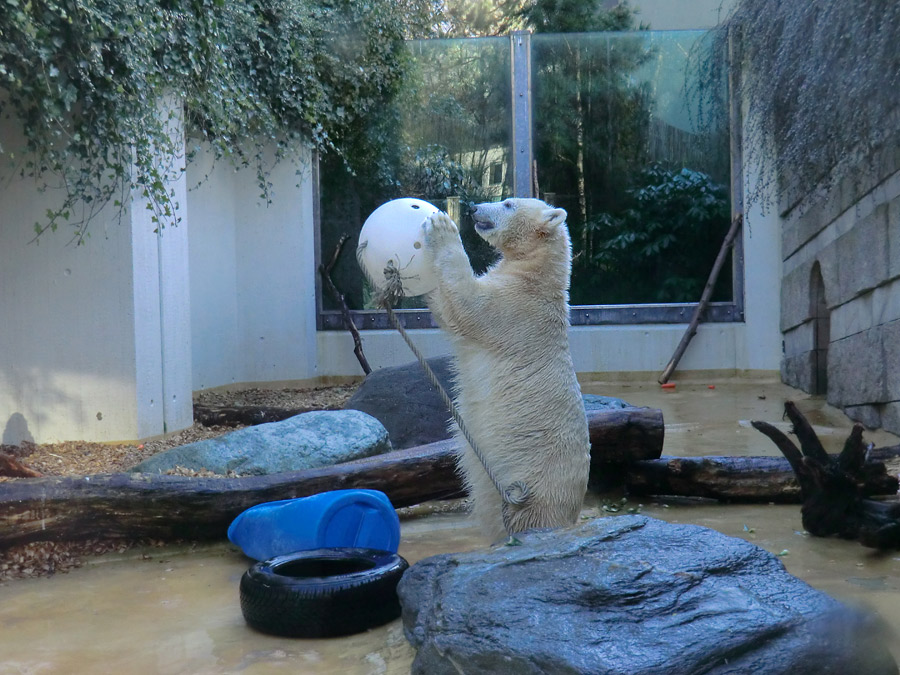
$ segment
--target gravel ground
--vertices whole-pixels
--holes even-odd
[[[47,476],[72,476],[122,472],[150,456],[166,449],[233,431],[237,427],[206,427],[196,424],[189,428],[161,439],[135,444],[93,443],[78,441],[41,445],[25,443],[21,446],[0,445],[0,451],[11,455],[24,465]],[[161,546],[167,543],[148,540],[111,541],[99,539],[79,542],[34,542],[0,551],[0,585],[14,579],[53,575],[80,566],[83,557],[114,552],[122,552],[134,546]],[[290,409],[340,409],[357,389],[358,384],[308,389],[249,389],[231,392],[201,392],[194,401],[209,406],[262,406]],[[4,481],[32,479],[0,477],[0,490]]]

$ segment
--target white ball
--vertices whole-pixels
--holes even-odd
[[[413,296],[428,293],[438,287],[433,268],[426,258],[424,247],[424,224],[428,217],[440,210],[429,203],[415,198],[400,198],[388,202],[378,207],[366,220],[360,232],[357,257],[369,276],[380,289],[386,285],[384,270],[390,264],[399,271],[404,295]]]

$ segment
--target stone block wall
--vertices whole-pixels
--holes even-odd
[[[797,189],[788,189],[781,204],[783,272],[781,303],[781,326],[784,348],[781,371],[783,382],[808,392],[826,394],[828,402],[845,410],[850,417],[871,428],[881,427],[900,434],[900,149],[891,149],[865,160],[832,188],[798,197]],[[820,371],[816,364],[824,358]]]

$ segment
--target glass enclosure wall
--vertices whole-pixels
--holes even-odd
[[[353,311],[358,327],[384,327],[387,322],[375,308],[354,256],[359,231],[368,214],[385,201],[399,197],[419,197],[448,212],[458,222],[475,271],[482,272],[494,258],[494,252],[475,234],[467,203],[534,195],[567,210],[574,254],[571,296],[574,323],[686,321],[700,296],[732,218],[730,148],[727,82],[700,84],[699,72],[713,55],[711,34],[698,31],[644,32],[606,34],[538,34],[530,36],[530,83],[511,82],[513,52],[509,37],[410,42],[408,74],[391,107],[371,117],[344,157],[324,156],[320,164],[320,257],[330,261],[343,234],[348,237],[331,276]],[[511,156],[514,118],[512,106],[517,96],[530,102],[532,125],[527,131],[533,163],[529,194],[514,195]],[[727,264],[718,282],[706,320],[741,320],[740,298],[734,297],[732,267]],[[402,315],[407,326],[433,326],[423,298],[404,298]],[[343,327],[334,297],[323,291],[320,328]]]
[[[354,254],[363,222],[374,209],[391,198],[408,197],[421,198],[448,212],[460,225],[464,243],[476,270],[483,271],[495,257],[492,249],[476,235],[466,204],[502,199],[510,195],[510,184],[506,169],[511,139],[509,38],[423,40],[409,43],[409,69],[391,107],[371,117],[368,128],[361,131],[361,156],[324,156],[320,164],[321,257],[328,260],[343,233],[350,235],[332,276],[351,309],[374,309],[369,287],[362,277]],[[425,308],[424,297],[404,298],[401,307]],[[321,298],[325,311],[337,309],[334,298],[326,292]],[[361,325],[378,325],[376,316]]]

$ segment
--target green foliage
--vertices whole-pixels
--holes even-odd
[[[321,173],[322,204],[321,217],[322,250],[329,256],[343,233],[351,234],[347,249],[356,249],[355,237],[368,215],[383,202],[400,197],[419,197],[445,210],[447,197],[460,197],[462,239],[474,267],[481,272],[496,257],[493,251],[475,232],[468,214],[467,202],[483,202],[498,197],[482,185],[488,165],[499,157],[505,164],[509,132],[509,40],[504,38],[486,38],[478,40],[426,40],[409,43],[410,59],[400,88],[390,104],[371,112],[355,129],[343,157],[330,152],[322,156]],[[338,263],[331,274],[353,308],[362,308],[366,302],[363,281],[354,257],[346,255]],[[327,297],[323,299],[327,309],[334,309]]]
[[[82,241],[93,218],[110,201],[122,211],[133,195],[145,197],[158,229],[172,223],[178,206],[166,184],[184,168],[178,163],[158,158],[180,154],[181,135],[176,130],[183,117],[188,136],[198,140],[187,149],[188,162],[204,140],[217,156],[255,170],[262,200],[270,197],[267,176],[273,162],[294,157],[302,146],[340,153],[353,144],[354,127],[393,95],[404,66],[404,30],[416,21],[409,8],[427,13],[424,3],[381,0],[360,3],[349,0],[257,0],[253,2],[216,0],[4,0],[0,5],[0,114],[20,121],[26,147],[5,149],[17,172],[48,184],[57,177],[62,188],[63,201],[35,226],[38,235],[66,223],[73,227],[75,240]],[[171,115],[159,115],[161,100],[184,102]]]
[[[529,0],[458,0],[452,3],[446,3],[443,20],[441,24],[441,37],[472,37],[505,35],[512,31],[523,29],[525,25],[522,13],[529,4]]]
[[[631,303],[692,302],[700,297],[706,277],[714,261],[729,223],[730,209],[728,190],[712,181],[706,174],[688,169],[672,170],[657,164],[641,172],[637,188],[627,191],[632,204],[617,214],[603,212],[594,217],[588,225],[598,243],[591,270],[592,302],[607,304]],[[719,300],[730,296],[728,274],[724,276],[719,286]]]
[[[727,175],[727,123],[718,118],[706,126],[708,133],[696,134],[690,128],[686,103],[683,112],[674,104],[697,91],[691,62],[681,69],[682,46],[697,42],[696,52],[710,48],[709,40],[636,32],[636,11],[624,3],[604,12],[593,0],[536,0],[525,13],[530,25],[540,31],[560,31],[551,35],[536,34],[532,39],[535,75],[535,146],[540,188],[550,201],[567,209],[574,254],[571,301],[577,305],[697,301],[728,221],[728,192],[703,173],[681,167],[717,168],[716,175]],[[703,113],[723,104],[721,86],[714,88],[710,79]],[[716,299],[731,296],[723,281]],[[673,81],[686,83],[680,91],[674,91]]]

